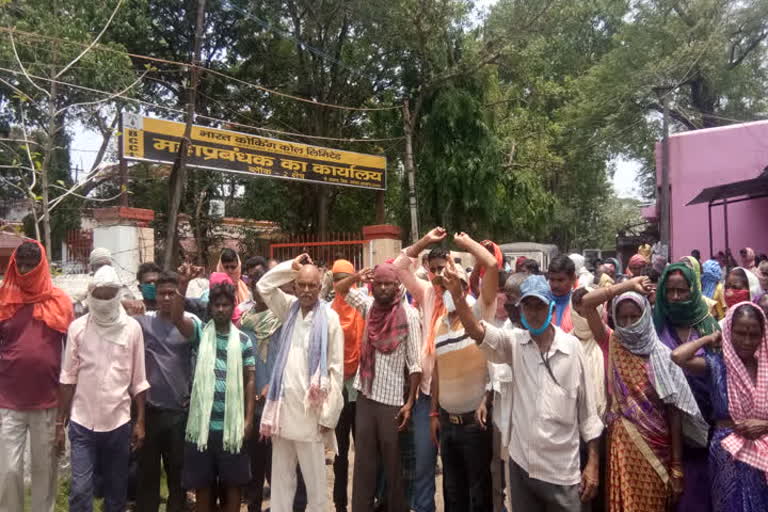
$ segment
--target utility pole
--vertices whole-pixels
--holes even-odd
[[[670,255],[670,199],[669,166],[670,157],[669,148],[669,96],[672,90],[671,87],[666,86],[664,87],[658,87],[654,89],[663,105],[663,129],[662,152],[662,175],[660,192],[657,196],[657,200],[660,204],[660,241],[662,248],[663,255],[668,259]]]
[[[410,229],[412,243],[416,243],[419,239],[418,210],[416,195],[415,176],[415,167],[413,157],[413,149],[412,142],[414,121],[411,117],[408,101],[406,100],[403,105],[403,120],[405,140],[405,168],[408,176],[410,217],[411,225]]]
[[[200,63],[203,32],[205,20],[205,0],[197,0],[197,6],[192,65],[190,72],[190,83],[189,83],[185,117],[185,128],[184,135],[179,148],[179,152],[173,166],[169,181],[170,196],[168,221],[164,261],[164,266],[167,270],[173,267],[178,225],[178,216],[186,179],[186,165],[196,105],[197,90],[200,77]]]
[[[120,135],[118,138],[119,172],[120,182],[120,188],[121,192],[120,197],[120,206],[124,207],[128,207],[128,182],[127,163],[124,157],[124,138],[123,134],[124,127],[122,119],[123,119],[123,114],[121,110],[119,113],[119,129]]]

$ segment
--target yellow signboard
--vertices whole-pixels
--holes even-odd
[[[386,189],[386,157],[283,141],[227,130],[193,125],[186,163],[190,167],[254,176],[261,176],[327,184],[381,190]],[[122,134],[122,158],[130,160],[172,164],[176,159],[184,132],[184,123],[151,118],[133,114],[124,114]]]

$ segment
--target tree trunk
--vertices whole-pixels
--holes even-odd
[[[186,177],[186,162],[195,110],[197,91],[200,74],[199,64],[201,55],[203,31],[205,18],[205,0],[197,0],[197,8],[193,55],[190,84],[186,108],[185,131],[179,149],[179,153],[172,169],[170,180],[170,200],[164,260],[164,268],[169,269],[173,267],[175,251],[177,240],[177,228],[180,206],[184,193],[184,188]]]
[[[327,185],[317,185],[318,202],[317,200],[318,208],[318,232],[321,237],[325,237],[328,230],[328,216],[329,197]]]
[[[44,152],[44,156],[41,171],[41,186],[44,245],[49,263],[52,257],[50,215],[49,206],[48,174],[53,155],[56,129],[56,109],[57,83],[51,80],[48,116],[48,122]]]
[[[404,163],[408,178],[409,190],[410,226],[412,242],[414,243],[419,240],[418,209],[416,196],[415,175],[415,168],[412,143],[413,133],[413,119],[411,115],[407,99],[403,105],[403,122],[405,138],[405,156]]]

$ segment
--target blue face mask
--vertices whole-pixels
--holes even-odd
[[[521,308],[521,312],[520,316],[523,327],[531,333],[531,335],[537,336],[543,334],[549,326],[551,322],[555,305],[555,302],[550,302],[548,314],[546,319],[540,327],[535,329],[530,327],[524,313],[523,313]]]
[[[142,294],[143,299],[152,301],[156,300],[156,285],[153,283],[146,283],[138,285]]]

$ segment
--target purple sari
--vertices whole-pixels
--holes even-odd
[[[711,484],[708,466],[708,448],[699,448],[684,442],[683,453],[684,489],[676,510],[680,512],[708,512],[712,511],[711,490]],[[711,423],[712,409],[708,379],[704,377],[693,376],[686,374],[691,390],[705,420]],[[659,335],[660,340],[673,351],[681,344],[675,330],[666,325]],[[699,339],[699,333],[692,328],[689,341]],[[704,350],[696,354],[704,357]]]

